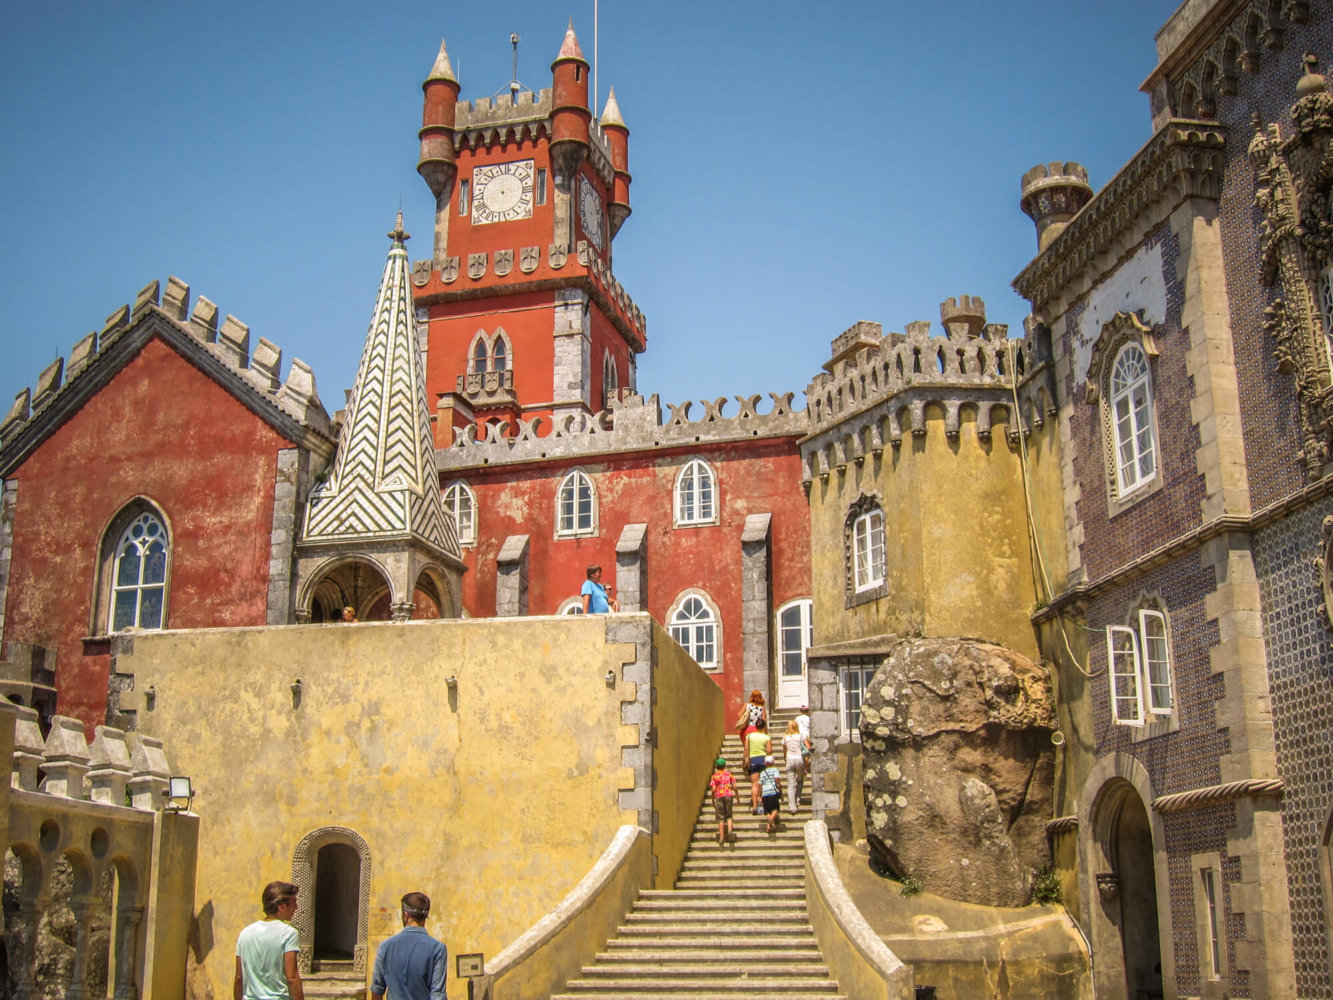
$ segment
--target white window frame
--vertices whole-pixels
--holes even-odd
[[[859,723],[866,692],[878,668],[878,664],[849,664],[840,667],[838,673],[838,705],[840,730],[841,734],[839,742],[861,742]],[[856,703],[854,708],[850,703],[854,696]]]
[[[1198,947],[1200,979],[1211,986],[1203,996],[1220,996],[1229,984],[1229,964],[1223,872],[1221,855],[1214,852],[1193,855],[1190,859],[1190,867],[1194,875],[1193,889]]]
[[[572,597],[568,598],[561,603],[557,609],[556,614],[561,616],[576,615],[583,615],[582,600],[582,595]]]
[[[693,458],[683,466],[677,476],[673,493],[673,516],[675,527],[685,527],[703,525],[714,525],[719,522],[718,483],[717,477],[711,466],[701,458]]]
[[[442,502],[446,511],[453,517],[458,541],[462,545],[474,545],[477,539],[477,504],[475,494],[464,480],[455,480],[446,487],[442,494]],[[464,501],[466,505],[467,520],[465,525],[463,516]]]
[[[1153,608],[1139,608],[1133,625],[1107,625],[1106,635],[1112,721],[1116,724],[1141,728],[1158,718],[1173,716],[1175,709],[1173,670],[1169,624],[1164,611]]]
[[[707,673],[719,673],[723,670],[722,625],[721,616],[715,602],[702,589],[690,588],[678,595],[667,615],[667,626],[669,634]],[[706,616],[683,617],[691,604],[702,609]],[[699,657],[700,646],[711,645],[712,656]]]
[[[108,633],[130,628],[160,631],[166,622],[171,553],[171,537],[164,520],[153,510],[139,510],[119,534],[110,561],[111,584],[108,611]],[[162,549],[162,580],[144,581],[145,554],[159,541]],[[160,600],[156,622],[146,623],[142,620],[144,594],[153,591],[160,592]],[[121,583],[121,561],[132,548],[138,560],[138,567],[133,581]],[[117,612],[122,596],[133,603],[132,621],[117,624]]]
[[[571,470],[561,481],[556,494],[556,537],[582,537],[596,534],[598,508],[596,491],[590,477],[580,469]],[[584,505],[584,490],[587,498],[587,513],[581,509]]]
[[[1108,432],[1111,437],[1113,469],[1118,496],[1125,497],[1138,491],[1156,479],[1160,465],[1156,429],[1155,404],[1149,355],[1138,342],[1130,341],[1122,346],[1116,354],[1107,379]],[[1132,354],[1142,370],[1127,381],[1121,380],[1121,367]],[[1151,466],[1144,469],[1145,462]]]
[[[884,585],[886,570],[884,521],[883,509],[876,507],[857,516],[852,527],[853,575],[855,592],[859,593]]]
[[[806,673],[808,667],[807,651],[813,644],[813,602],[811,598],[799,598],[789,601],[778,608],[775,614],[775,632],[777,640],[778,674],[781,679],[783,659],[790,655],[799,655],[802,675]],[[788,647],[788,633],[793,629],[783,623],[784,616],[793,609],[799,612],[799,619],[793,630],[799,635],[799,648]]]

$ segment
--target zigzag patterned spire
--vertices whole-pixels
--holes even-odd
[[[309,541],[413,535],[453,556],[460,555],[455,531],[441,504],[426,397],[424,368],[419,350],[408,277],[409,264],[400,210],[394,230],[388,234],[392,241],[330,481],[312,493],[302,540]]]

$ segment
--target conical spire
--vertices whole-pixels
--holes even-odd
[[[610,125],[625,125],[615,94],[614,87],[611,87],[600,117],[600,122],[603,126]]]
[[[456,535],[441,506],[422,362],[409,283],[409,264],[400,210],[393,230],[386,235],[392,240],[354,388],[342,430],[332,477],[312,495],[303,535],[303,542],[399,538],[457,557],[459,553]]]
[[[459,82],[456,77],[447,53],[445,42],[442,38],[437,58],[428,76],[426,81],[439,80],[455,83]]]
[[[565,37],[557,57],[557,61],[571,58],[586,62],[574,30],[571,16]]]

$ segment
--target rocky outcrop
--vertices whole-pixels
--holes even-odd
[[[967,902],[1001,906],[1024,905],[1029,897],[1031,872],[1049,859],[1044,825],[1051,815],[1054,750],[1050,738],[1055,725],[1053,696],[1046,670],[1020,654],[999,646],[964,639],[907,639],[899,643],[876,673],[863,698],[861,722],[868,841],[875,860],[897,874],[915,876],[928,891]]]

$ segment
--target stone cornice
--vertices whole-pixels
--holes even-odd
[[[1186,199],[1198,197],[1215,200],[1220,196],[1226,130],[1215,123],[1189,120],[1169,120],[1069,223],[1065,230],[1014,279],[1013,288],[1031,303],[1035,311],[1049,317],[1064,311],[1068,302],[1090,287],[1148,232],[1167,219],[1176,206]],[[1054,300],[1058,307],[1046,309]]]

